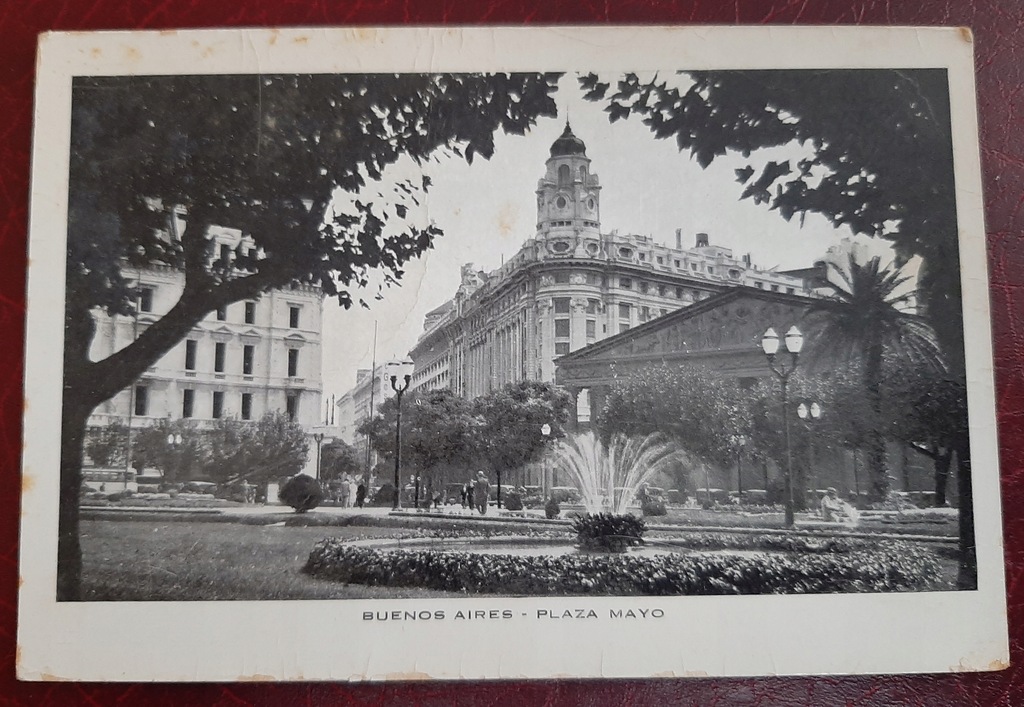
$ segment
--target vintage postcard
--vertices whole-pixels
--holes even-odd
[[[553,28],[249,30],[51,34],[40,37],[31,217],[18,677],[28,680],[358,680],[787,675],[1000,670],[1008,660],[987,273],[970,31],[954,28]]]

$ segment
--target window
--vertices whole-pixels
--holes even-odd
[[[665,316],[668,312],[668,310],[664,308],[660,308],[659,311],[659,316]]]
[[[242,371],[243,375],[253,375],[253,364],[255,347],[251,345],[243,345],[243,369]]]
[[[697,263],[692,263],[691,262],[690,267],[692,271],[697,271],[698,268]]]
[[[642,281],[638,283],[639,291],[645,295],[648,291],[648,283]]]
[[[738,279],[740,275],[740,273],[738,269],[729,269],[729,274],[732,279]]]
[[[598,312],[599,300],[591,298],[587,300],[587,307],[586,312],[589,314],[595,314]]]
[[[624,289],[632,289],[632,279],[623,277],[619,279],[619,286]]]
[[[714,269],[712,266],[708,266],[707,269],[708,274],[714,274]]]
[[[153,304],[154,288],[150,287],[142,287],[138,289],[137,298],[137,311],[145,313],[152,312]]]
[[[555,283],[562,284],[566,284],[570,282],[570,273],[567,271],[557,271],[554,276]]]
[[[779,286],[776,284],[772,284],[771,287],[771,291],[776,292],[780,291],[779,290]]]
[[[677,299],[683,299],[684,293],[684,289],[681,287],[676,287],[675,290],[675,295]]]
[[[254,324],[256,317],[256,302],[252,301],[247,301],[245,304],[244,323],[249,324]]]
[[[760,288],[758,289],[763,289],[763,283],[759,281],[754,283],[755,287]]]
[[[289,328],[298,328],[300,319],[300,306],[289,306]]]
[[[639,260],[642,261],[646,261],[646,254],[644,253],[639,253]]]
[[[588,341],[594,341],[596,338],[596,321],[589,318],[586,322],[586,337]]]
[[[657,264],[662,265],[664,264],[664,260],[663,256],[657,256],[656,259]]]
[[[223,414],[223,409],[224,393],[220,391],[214,391],[212,399],[212,418],[217,419],[221,418]]]
[[[195,340],[186,340],[185,345],[185,371],[196,371],[196,359],[198,342]]]
[[[559,338],[568,338],[570,335],[570,319],[555,319],[555,336]]]
[[[664,297],[666,294],[666,286],[662,285],[658,285],[658,295]]]
[[[215,345],[215,354],[214,371],[217,373],[223,373],[225,368],[226,344],[218,341]]]
[[[619,318],[624,319],[629,319],[631,314],[630,309],[630,303],[620,303],[618,307],[619,311]]]
[[[193,417],[194,407],[194,397],[195,391],[192,389],[184,389],[182,392],[182,418],[189,418]]]
[[[241,420],[252,420],[252,393],[242,393],[241,398]]]
[[[647,321],[650,317],[650,308],[646,306],[642,306],[640,314],[640,321]]]
[[[680,260],[679,259],[675,259],[674,261],[674,265],[676,268],[680,268],[681,264]]]
[[[570,311],[570,298],[566,297],[561,297],[557,298],[553,298],[554,310],[556,314],[568,314]]]
[[[148,415],[148,398],[149,388],[145,385],[137,385],[135,389],[134,410],[134,414],[138,416],[144,416]]]
[[[556,342],[555,347],[555,356],[562,356],[566,355],[570,353],[570,344],[567,342]]]
[[[232,248],[227,244],[220,244],[219,249],[219,257],[221,265],[225,267],[230,266]]]
[[[632,249],[625,247],[621,247],[618,252],[620,257],[626,259],[631,259],[633,255]]]
[[[624,332],[629,330],[631,325],[625,322],[620,322],[619,327],[619,333]]]
[[[299,349],[288,349],[288,377],[296,377],[298,374]]]
[[[557,241],[551,244],[552,251],[559,253],[564,253],[570,250],[571,246],[568,242],[562,241]],[[557,222],[553,225],[568,225],[568,222]],[[556,272],[555,281],[559,283],[558,275],[560,274]],[[567,278],[564,282],[568,282]]]
[[[792,287],[788,287],[787,286],[786,291],[788,294],[794,294],[795,292],[794,288]]]
[[[562,186],[570,184],[572,180],[570,166],[563,164],[558,167],[558,182],[560,186]],[[564,198],[560,197],[559,198],[562,203],[559,204],[560,208],[564,206]]]
[[[216,317],[217,321],[226,321],[227,317],[227,306],[219,306],[216,311]]]
[[[296,419],[298,412],[298,395],[295,393],[288,393],[286,399],[286,413],[289,419],[294,421]]]

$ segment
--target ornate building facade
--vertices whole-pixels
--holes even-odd
[[[309,431],[322,422],[321,345],[323,294],[318,287],[296,286],[266,293],[257,300],[237,302],[213,312],[197,324],[187,337],[167,352],[132,385],[98,407],[88,422],[92,428],[117,420],[135,429],[163,420],[192,419],[201,427],[223,417],[255,421],[267,412],[282,411]],[[168,266],[124,270],[139,292],[134,312],[130,316],[96,314],[96,331],[89,354],[93,360],[103,359],[128,345],[176,304],[184,288],[184,273]],[[231,229],[218,229],[212,234],[223,256],[244,245],[241,233]],[[307,473],[314,474],[313,453],[307,464]]]
[[[601,187],[582,140],[575,136],[567,122],[564,133],[553,143],[536,191],[537,217],[536,232],[503,267],[488,273],[464,265],[461,284],[453,298],[426,315],[424,331],[410,355],[415,364],[413,387],[449,387],[460,395],[473,398],[510,382],[525,380],[554,381],[556,359],[739,285],[791,295],[808,294],[812,285],[807,277],[758,269],[746,254],[736,258],[730,248],[712,244],[708,234],[695,234],[691,247],[684,246],[682,231],[676,230],[674,248],[655,242],[650,236],[602,232],[600,216]],[[588,414],[586,398],[579,401],[582,415]]]

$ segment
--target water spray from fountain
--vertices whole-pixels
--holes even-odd
[[[653,434],[643,437],[629,437],[619,434],[614,435],[606,447],[591,430],[565,439],[555,449],[554,462],[557,469],[570,477],[581,492],[583,505],[588,513],[610,512],[622,515],[641,486],[660,471],[668,471],[672,465],[683,458],[683,453],[673,444],[666,442],[661,435]]]

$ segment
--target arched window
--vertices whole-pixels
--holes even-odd
[[[587,174],[586,171],[586,166],[582,164],[579,168],[579,175],[581,180],[585,183]]]
[[[564,186],[571,183],[571,171],[568,165],[563,164],[559,167],[558,174],[558,182],[560,186]]]

